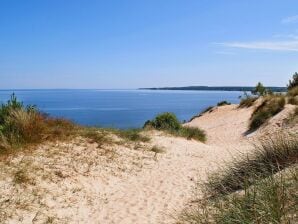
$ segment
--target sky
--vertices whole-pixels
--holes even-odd
[[[253,86],[259,81],[268,86],[285,86],[294,72],[298,71],[298,0],[252,0],[246,1],[230,0],[89,0],[0,0],[0,89],[70,88],[121,89],[145,87],[186,86],[202,85],[217,86]]]

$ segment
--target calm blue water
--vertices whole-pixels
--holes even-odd
[[[225,100],[235,103],[239,102],[238,96],[242,94],[241,92],[209,91],[173,91],[141,90],[0,90],[0,102],[4,102],[8,100],[10,96],[14,91],[18,98],[26,104],[32,104],[38,106],[39,109],[53,116],[67,118],[84,125],[123,128],[142,127],[145,121],[152,118],[159,113],[164,112],[174,112],[181,121],[188,120],[193,116],[207,107],[216,104],[220,101]]]

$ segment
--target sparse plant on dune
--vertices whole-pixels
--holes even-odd
[[[278,113],[283,110],[285,103],[285,97],[281,95],[277,96],[273,95],[274,96],[267,96],[263,101],[254,111],[251,117],[249,126],[250,130],[254,130],[258,128],[263,124],[269,119]]]
[[[227,101],[219,101],[221,102],[217,103],[217,107],[218,106],[230,105],[231,103]]]
[[[239,108],[250,107],[251,107],[258,98],[259,97],[249,95],[249,94],[246,93],[248,92],[244,92],[244,96],[242,96],[238,97],[242,99],[241,100],[239,104]]]

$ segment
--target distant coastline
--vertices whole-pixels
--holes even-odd
[[[256,87],[248,86],[188,86],[184,87],[168,87],[142,88],[138,88],[141,90],[188,90],[215,91],[251,91]],[[274,92],[286,92],[288,88],[284,87],[278,87],[270,86],[265,88],[269,89]]]

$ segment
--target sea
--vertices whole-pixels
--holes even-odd
[[[239,103],[239,97],[244,93],[236,91],[194,91],[172,90],[98,90],[94,89],[82,90],[60,90],[33,90],[0,90],[0,103],[5,103],[14,92],[18,99],[26,105],[35,105],[43,112],[55,117],[62,117],[73,121],[79,124],[83,125],[101,127],[110,127],[123,129],[134,128],[141,128],[146,121],[152,119],[158,114],[165,112],[171,112],[175,114],[181,122],[187,121],[200,112],[210,106],[214,106],[220,101],[226,100],[232,103]]]

